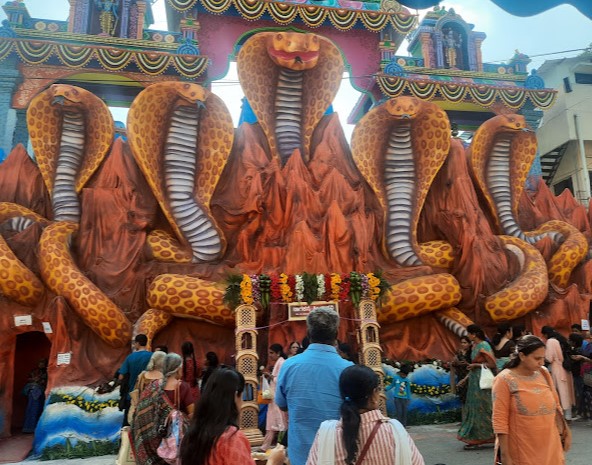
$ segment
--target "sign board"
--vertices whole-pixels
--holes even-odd
[[[288,303],[288,320],[293,321],[305,320],[310,312],[316,309],[323,308],[332,310],[339,313],[338,308],[338,303],[336,302],[317,301],[312,303],[300,302]]]
[[[71,352],[67,352],[69,353],[58,353],[57,356],[57,365],[69,365],[71,362]]]
[[[585,319],[582,319],[581,322],[582,330],[590,330],[590,324],[589,320]]]
[[[43,329],[46,334],[50,334],[54,332],[53,331],[50,323],[48,322],[42,322]]]
[[[32,319],[31,315],[22,315],[18,316],[14,316],[15,327],[16,326],[23,326],[32,325]]]

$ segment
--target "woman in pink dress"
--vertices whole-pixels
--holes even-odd
[[[277,437],[278,432],[287,430],[287,413],[281,410],[273,400],[268,406],[266,425],[266,434],[261,449],[264,451],[270,448]],[[281,344],[272,344],[269,349],[268,356],[269,362],[274,364],[272,373],[263,373],[268,380],[270,385],[270,391],[275,395],[276,386],[276,382],[279,376],[281,368],[286,358]]]
[[[574,391],[573,380],[571,372],[566,370],[563,365],[565,360],[562,344],[568,347],[567,340],[552,328],[548,326],[544,326],[541,331],[542,333],[542,338],[546,343],[545,358],[550,364],[549,368],[555,387],[558,393],[566,421],[571,421],[572,417],[571,409],[574,402]],[[567,363],[571,363],[570,359]]]

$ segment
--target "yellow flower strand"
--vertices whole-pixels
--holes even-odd
[[[288,275],[284,273],[281,273],[279,277],[280,291],[281,293],[282,301],[286,303],[290,303],[292,300],[292,293],[290,287],[288,283]]]
[[[373,301],[378,299],[380,292],[380,279],[375,276],[374,273],[367,273],[369,288],[369,295]]]
[[[243,278],[240,285],[241,290],[240,292],[243,303],[247,305],[252,305],[254,301],[252,293],[252,283],[251,279],[247,274],[243,274]]]
[[[336,273],[332,273],[331,276],[331,294],[332,300],[339,300],[340,292],[340,285],[342,281],[340,275]]]

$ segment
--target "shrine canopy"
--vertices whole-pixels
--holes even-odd
[[[532,16],[543,12],[563,4],[568,4],[573,6],[586,16],[592,18],[592,0],[529,0],[525,1],[507,0],[490,0],[495,4],[509,13],[516,16]],[[399,3],[409,8],[420,9],[429,8],[440,4],[443,0],[399,0]]]

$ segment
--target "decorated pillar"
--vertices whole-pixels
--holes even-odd
[[[361,320],[359,331],[359,342],[360,362],[369,367],[378,374],[380,380],[381,392],[379,404],[381,410],[386,416],[386,397],[384,393],[384,372],[382,368],[382,350],[380,345],[379,332],[380,326],[377,321],[376,305],[374,301],[370,300],[362,300],[359,305],[358,310],[359,319]]]
[[[431,34],[429,32],[425,32],[420,34],[421,47],[422,51],[422,55],[424,59],[424,67],[428,68],[432,68],[434,64],[432,59],[433,51],[433,43],[431,38]]]
[[[68,27],[67,31],[69,32],[73,32],[74,30],[74,26],[77,9],[77,5],[79,2],[79,0],[70,0],[70,5],[68,19]]]
[[[83,34],[87,34],[88,30],[91,2],[93,0],[70,0],[70,10],[68,28],[68,32]]]
[[[483,42],[484,37],[476,37],[474,42],[476,62],[476,71],[481,72],[483,72],[483,68],[482,51],[481,46]]]
[[[130,15],[129,16],[130,10],[130,0],[122,0],[120,4],[119,33],[119,37],[124,38],[128,38],[129,25]]]
[[[14,131],[13,136],[12,145],[13,147],[20,143],[26,148],[28,145],[29,135],[26,118],[27,109],[17,109],[16,112],[16,122]]]
[[[138,0],[132,7],[134,10],[131,18],[130,19],[130,38],[134,38],[139,40],[143,39],[144,22],[144,18],[147,6],[146,1]]]
[[[258,379],[257,375],[258,363],[259,358],[257,352],[256,308],[251,305],[241,305],[235,309],[236,329],[235,337],[236,347],[236,368],[245,377],[245,386],[239,420],[239,427],[247,437],[252,446],[258,446],[262,444],[263,440],[262,434],[258,427],[258,417],[259,409],[257,401]]]
[[[15,126],[15,116],[14,111],[11,106],[12,98],[13,94],[16,89],[17,83],[20,78],[20,72],[16,69],[10,69],[12,59],[3,62],[3,66],[0,70],[0,147],[8,154],[13,147],[13,138]]]

